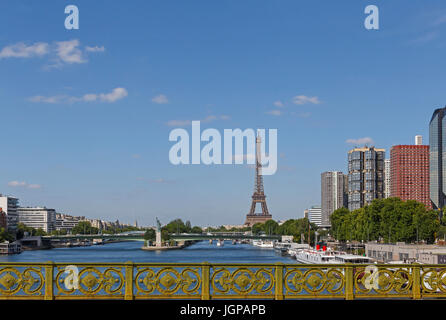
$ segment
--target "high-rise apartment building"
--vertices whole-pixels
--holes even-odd
[[[348,187],[347,176],[341,172],[337,171],[331,171],[327,172],[323,172],[321,175],[321,227],[331,227],[330,218],[331,214],[337,209],[348,206],[347,202],[348,198],[347,195]]]
[[[443,209],[445,201],[446,179],[446,156],[442,156],[445,151],[446,153],[446,146],[443,145],[446,143],[446,137],[443,136],[446,134],[446,120],[445,116],[446,112],[446,107],[444,108],[440,108],[435,110],[430,121],[429,128],[429,144],[430,162],[429,166],[430,174],[430,199],[432,202],[432,207],[435,209]]]
[[[316,224],[318,227],[321,226],[321,206],[319,205],[314,205],[316,206],[312,206],[309,210],[308,208],[308,218],[310,222]]]
[[[384,198],[389,198],[391,193],[391,176],[390,163],[390,159],[385,159],[384,182]]]
[[[385,149],[378,149],[374,147],[365,147],[361,148],[354,148],[348,152],[348,209],[351,211],[362,207],[369,204],[375,199],[382,199],[384,196],[384,169]]]
[[[431,209],[432,207],[430,199],[429,184],[429,146],[425,145],[398,145],[392,147],[390,152],[391,166],[391,197],[397,197],[404,201],[407,200],[414,200],[424,203],[427,209]]]
[[[18,199],[10,196],[5,196],[1,194],[0,195],[0,206],[6,215],[7,221],[7,230],[10,231],[14,232],[17,228],[17,215]]]

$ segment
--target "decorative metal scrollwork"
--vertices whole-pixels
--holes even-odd
[[[27,268],[21,271],[17,268],[11,267],[8,267],[0,269],[0,293],[3,295],[9,296],[17,294],[34,295],[42,295],[41,290],[44,284],[44,278],[42,274],[42,269],[39,267],[36,268],[32,267]]]
[[[256,294],[261,295],[268,294],[272,294],[272,289],[275,283],[272,268],[261,268],[255,271],[253,271],[248,268],[239,268],[232,272],[225,268],[216,268],[211,279],[211,286],[215,293],[222,294],[236,294],[241,295]]]
[[[441,293],[446,293],[446,269],[440,269],[428,268],[422,270],[421,277],[421,284],[423,292],[432,293],[436,292]]]
[[[147,267],[137,268],[137,272],[135,278],[135,285],[139,294],[145,294],[143,295],[151,294],[157,291],[161,294],[170,295],[181,293],[188,295],[197,295],[201,284],[201,280],[199,272],[199,268],[190,268],[188,267],[180,271],[179,271],[174,268],[163,268],[156,272],[151,268]]]
[[[25,263],[0,263],[0,299],[22,299],[26,297],[33,299],[69,299],[120,298],[124,299],[145,298],[198,298],[207,299],[236,298],[329,298],[336,297],[350,299],[369,297],[409,297],[415,299],[438,297],[446,299],[446,265],[440,265],[337,265],[247,264],[212,264],[208,263],[198,264],[136,264],[130,263],[90,264],[69,265],[65,263],[46,263],[29,265]]]
[[[108,268],[101,272],[101,270],[95,267],[87,267],[83,269],[76,275],[67,274],[65,267],[58,267],[58,271],[56,275],[55,283],[60,294],[70,295],[79,292],[85,295],[94,295],[103,291],[104,294],[113,295],[121,292],[124,284],[125,283],[121,268]],[[76,277],[76,286],[69,286],[67,289],[66,278],[67,276]]]
[[[343,290],[345,281],[343,273],[341,270],[333,268],[329,269],[306,269],[308,270],[297,268],[290,268],[286,273],[284,279],[284,286],[287,294],[300,294],[304,293],[315,294],[337,294]]]
[[[375,292],[375,294],[409,294],[411,287],[413,278],[411,272],[407,269],[403,268],[395,269],[397,270],[391,269],[378,268],[375,266],[369,266],[365,268],[359,268],[356,272],[354,278],[354,285],[358,293],[365,294],[369,294]]]

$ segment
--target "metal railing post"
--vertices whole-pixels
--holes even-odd
[[[54,264],[52,261],[48,261],[45,265],[45,291],[44,300],[53,300],[54,298],[53,286],[54,270]]]
[[[353,300],[354,298],[354,281],[353,266],[348,264],[347,264],[345,268],[345,299],[348,300]]]
[[[277,263],[275,266],[275,300],[282,300],[284,299],[283,288],[283,273],[284,267],[282,263]]]
[[[202,285],[201,292],[201,299],[204,300],[210,300],[210,264],[206,262],[205,262],[203,263],[202,264],[202,272],[201,281]]]
[[[134,266],[132,262],[129,261],[125,263],[125,294],[124,299],[127,300],[133,300],[134,297],[133,292],[133,270]]]
[[[412,277],[413,281],[412,288],[412,298],[415,299],[421,299],[421,273],[420,266],[418,265],[414,265],[412,268]]]

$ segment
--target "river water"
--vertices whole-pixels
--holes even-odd
[[[48,261],[59,262],[126,262],[128,261],[144,263],[158,262],[163,263],[200,263],[205,261],[212,263],[274,263],[278,262],[289,263],[297,263],[289,257],[283,257],[278,254],[272,248],[260,248],[247,244],[239,244],[233,245],[230,241],[226,241],[224,246],[217,247],[215,241],[212,245],[207,241],[198,242],[186,248],[177,250],[157,251],[145,251],[140,249],[144,242],[134,241],[136,242],[125,242],[115,243],[85,247],[65,248],[58,248],[47,250],[24,251],[20,254],[14,255],[6,255],[0,256],[0,262],[44,262]]]

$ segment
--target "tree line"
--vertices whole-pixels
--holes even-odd
[[[433,243],[436,237],[445,235],[446,227],[444,221],[440,221],[438,212],[426,209],[425,205],[414,200],[403,201],[398,198],[374,199],[371,204],[362,208],[351,211],[345,208],[341,208],[334,211],[330,218],[331,222],[331,235],[340,241],[371,241],[375,240],[379,241],[383,241],[387,243],[402,242],[410,243],[422,241],[429,243]]]

